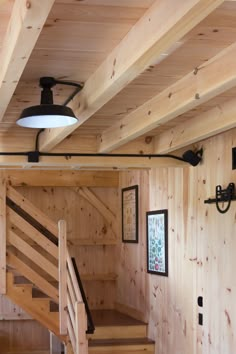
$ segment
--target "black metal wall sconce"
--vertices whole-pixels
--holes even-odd
[[[225,213],[229,210],[231,203],[231,201],[236,200],[235,189],[235,184],[230,182],[226,189],[221,189],[223,188],[219,185],[216,186],[216,197],[213,199],[210,198],[204,201],[204,203],[210,204],[215,203],[216,205],[217,210],[221,213]],[[225,208],[221,208],[220,204],[222,203],[227,203],[226,207]]]

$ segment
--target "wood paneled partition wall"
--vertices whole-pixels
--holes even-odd
[[[236,279],[235,275],[236,259],[235,255],[236,245],[236,202],[232,202],[230,210],[225,214],[220,214],[216,209],[215,205],[204,204],[204,200],[215,195],[215,186],[219,184],[226,188],[229,182],[236,182],[236,171],[232,171],[231,150],[236,144],[236,129],[203,142],[204,158],[203,164],[195,168],[179,169],[154,169],[147,172],[122,173],[121,180],[121,187],[139,183],[140,191],[140,241],[138,245],[122,245],[120,251],[120,268],[118,282],[118,301],[129,306],[133,305],[145,314],[149,324],[149,335],[156,340],[156,354],[187,354],[191,353],[200,354],[233,354],[236,349],[236,304],[235,300],[236,290]],[[145,273],[146,265],[146,242],[145,211],[167,208],[169,213],[169,274],[168,278]],[[203,313],[203,326],[198,326],[198,313]],[[198,307],[197,300],[198,296],[203,296],[203,308]]]

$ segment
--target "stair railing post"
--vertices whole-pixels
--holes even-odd
[[[76,302],[75,305],[76,325],[76,354],[88,354],[88,341],[86,337],[87,323],[87,318],[86,313],[85,306],[83,302]]]
[[[6,185],[5,174],[4,172],[0,172],[0,294],[6,294],[6,242]]]
[[[60,335],[67,335],[67,238],[66,221],[61,219],[58,223],[58,229],[59,233],[58,237],[59,243],[58,242],[59,248],[59,308],[60,330]]]

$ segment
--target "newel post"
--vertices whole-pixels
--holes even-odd
[[[0,173],[0,294],[6,294],[6,183],[5,174],[2,170]]]
[[[85,308],[85,306],[83,302],[76,302],[75,304],[76,324],[76,332],[77,336],[76,345],[76,354],[88,354],[88,341],[86,337],[87,322],[87,318]]]
[[[59,309],[60,329],[60,334],[63,335],[67,335],[67,238],[66,221],[61,219],[58,223],[58,227],[59,235],[58,239],[59,251]]]

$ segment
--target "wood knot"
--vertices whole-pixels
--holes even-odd
[[[102,229],[102,232],[105,236],[107,233],[107,228],[105,224]]]
[[[26,8],[29,9],[31,8],[31,1],[27,0],[29,1],[26,1]]]
[[[146,144],[150,144],[151,143],[153,138],[151,136],[147,136],[146,138],[145,136],[145,142]]]
[[[227,310],[224,311],[226,316],[227,322],[230,327],[231,324],[231,319],[229,314]]]
[[[115,75],[115,70],[113,69],[111,77],[111,80]]]

